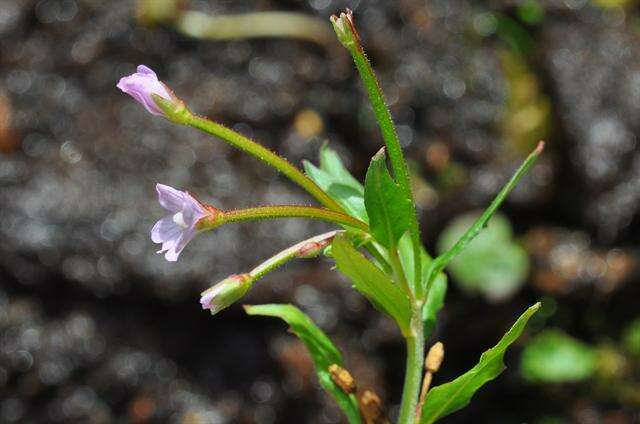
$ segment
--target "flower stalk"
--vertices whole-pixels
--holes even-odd
[[[279,267],[296,258],[308,258],[316,256],[327,246],[340,231],[332,231],[312,237],[294,245],[280,252],[257,266],[247,273],[232,275],[219,282],[201,293],[201,302],[203,309],[209,309],[213,316],[241,298],[253,285],[258,280]]]
[[[262,161],[277,170],[306,191],[325,207],[337,212],[344,212],[343,208],[299,169],[286,160],[269,149],[243,135],[223,125],[192,113],[184,104],[177,108],[174,104],[159,96],[154,96],[154,100],[165,113],[169,119],[178,124],[190,126],[222,140],[234,147]]]
[[[335,223],[364,231],[368,231],[368,225],[361,221],[348,215],[330,210],[311,206],[283,205],[278,205],[274,206],[266,206],[251,208],[228,211],[221,211],[203,218],[198,224],[197,228],[200,230],[210,230],[227,223],[267,219],[288,218],[305,218],[318,220]]]
[[[293,259],[298,258],[310,258],[319,255],[324,248],[330,244],[333,239],[340,231],[331,231],[305,240],[286,249],[273,256],[252,269],[249,273],[253,281],[257,280]]]

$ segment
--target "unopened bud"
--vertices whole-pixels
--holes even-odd
[[[203,309],[210,309],[212,316],[226,308],[238,300],[248,291],[252,284],[253,280],[249,274],[236,274],[232,275],[201,293],[201,298],[200,302]]]
[[[314,241],[309,242],[300,247],[297,253],[297,257],[305,259],[312,258],[318,256],[330,243],[333,239],[323,240],[318,242]]]
[[[154,115],[162,116],[178,124],[185,124],[187,120],[192,114],[181,99],[178,98],[168,86],[158,79],[156,73],[151,69],[144,65],[139,65],[135,73],[121,78],[117,85],[120,90],[129,95],[145,107],[147,111]]]
[[[434,373],[438,371],[443,361],[444,357],[444,348],[442,342],[436,342],[430,349],[425,360],[425,367],[428,372]]]
[[[349,49],[356,47],[358,39],[357,32],[353,23],[353,13],[350,9],[346,9],[346,11],[339,14],[339,16],[333,15],[329,18],[333,26],[339,41],[345,48]]]
[[[357,388],[356,383],[354,379],[349,372],[345,369],[336,364],[333,364],[328,367],[332,381],[342,389],[345,393],[350,394],[355,393]]]

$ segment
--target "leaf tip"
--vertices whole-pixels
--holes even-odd
[[[379,160],[380,158],[384,158],[386,154],[386,149],[387,148],[383,147],[376,152],[372,158],[372,160]]]
[[[540,141],[539,141],[533,153],[536,155],[539,155],[544,150],[546,142],[542,140]]]

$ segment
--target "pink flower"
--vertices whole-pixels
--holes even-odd
[[[168,88],[160,81],[159,81],[155,72],[149,68],[143,65],[138,65],[136,73],[121,78],[117,86],[121,90],[125,93],[131,96],[145,107],[152,114],[161,116],[165,116],[164,112],[159,108],[152,96],[154,94],[159,96],[167,100],[174,100],[174,96]]]
[[[156,189],[158,193],[158,199],[161,206],[172,213],[160,220],[155,224],[151,232],[151,238],[154,243],[162,243],[162,248],[156,253],[161,253],[165,252],[165,258],[169,261],[177,261],[179,255],[188,243],[194,238],[198,231],[196,227],[199,221],[210,213],[202,204],[186,192],[177,190],[167,185],[157,184]]]

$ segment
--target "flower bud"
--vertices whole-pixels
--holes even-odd
[[[298,258],[306,259],[313,258],[321,254],[324,249],[330,244],[333,239],[333,237],[325,240],[317,241],[311,241],[303,245],[298,249],[297,254]]]
[[[353,13],[350,9],[346,9],[346,11],[339,14],[339,16],[331,15],[330,19],[339,41],[346,48],[350,50],[357,46],[358,36],[353,23]]]
[[[121,78],[117,86],[123,92],[130,95],[148,110],[152,114],[169,118],[165,109],[173,110],[183,109],[184,105],[165,84],[158,80],[156,73],[152,70],[144,65],[138,65],[136,73]],[[162,103],[162,108],[158,103],[159,99]]]
[[[200,302],[203,309],[209,309],[213,315],[226,308],[238,300],[248,291],[252,284],[253,280],[249,273],[237,274],[232,275],[201,293],[201,298]]]

